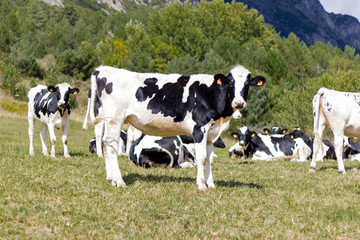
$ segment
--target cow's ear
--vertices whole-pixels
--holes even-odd
[[[48,91],[52,92],[56,92],[56,88],[52,86],[48,86]]]
[[[80,91],[80,89],[78,88],[71,88],[73,89],[70,88],[69,92],[75,95],[79,93]]]
[[[263,129],[264,133],[269,134],[269,129],[267,128],[265,128]]]
[[[228,78],[227,78],[222,74],[216,74],[214,77],[214,82],[218,85],[228,84],[229,82]]]
[[[266,81],[266,78],[262,76],[258,76],[256,77],[251,79],[250,81],[250,85],[254,87],[260,87],[264,85]]]
[[[283,129],[282,132],[284,135],[287,131],[287,129]]]

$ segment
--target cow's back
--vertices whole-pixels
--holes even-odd
[[[360,116],[360,94],[358,93],[341,92],[333,90],[324,89],[323,93],[321,96],[321,105],[322,111],[326,118],[327,123],[329,124],[332,129],[344,129],[344,135],[351,137],[360,137],[360,126],[359,122]]]

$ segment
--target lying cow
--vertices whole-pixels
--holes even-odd
[[[302,138],[295,138],[292,133],[286,134],[282,137],[276,136],[257,134],[256,132],[252,131],[246,127],[242,127],[237,132],[239,140],[239,144],[244,148],[243,155],[246,158],[250,157],[253,160],[265,160],[286,159],[290,159],[294,161],[304,162],[311,154],[311,150]]]
[[[359,161],[360,163],[360,144],[356,142],[352,142],[349,138],[347,138],[346,149],[344,153],[345,159],[349,161]]]
[[[39,120],[42,124],[41,132],[40,136],[42,145],[42,151],[45,156],[49,155],[46,144],[46,138],[47,132],[49,129],[51,144],[51,157],[55,157],[55,148],[56,138],[54,128],[61,129],[62,131],[62,138],[64,149],[64,157],[70,157],[67,146],[67,135],[69,123],[70,108],[69,101],[69,94],[76,94],[81,91],[77,88],[71,88],[69,84],[65,83],[55,85],[55,87],[51,86],[38,85],[35,87],[30,89],[28,93],[28,117],[29,127],[28,132],[30,141],[29,154],[34,155],[33,139],[34,129],[34,123],[35,119]]]
[[[133,141],[127,141],[127,134],[123,129],[120,136],[120,140],[124,144],[118,145],[123,147],[122,151],[124,152],[127,147],[127,143],[130,144],[128,157],[137,165],[148,167],[162,167],[166,168],[179,167],[184,168],[191,167],[195,166],[195,160],[193,155],[189,152],[179,136],[173,137],[162,137],[145,135],[141,133],[139,137]],[[96,143],[96,138],[94,138],[90,141],[89,150],[91,153],[95,153],[97,148]],[[129,128],[130,133],[134,129]]]
[[[165,137],[143,135],[132,143],[130,150],[129,158],[137,165],[145,167],[157,167],[170,168],[179,167],[184,168],[191,167],[195,166],[195,161],[194,157],[187,149],[183,144],[181,139],[179,136],[171,137]]]
[[[265,128],[263,130],[264,133],[267,134],[273,135],[276,134],[285,134],[287,131],[287,129],[281,129],[280,127],[276,126],[272,127],[271,129]]]
[[[94,124],[105,123],[105,130],[103,140],[107,179],[113,186],[126,186],[122,178],[117,159],[117,148],[120,131],[125,120],[126,121],[147,135],[164,136],[186,135],[194,137],[197,163],[197,184],[199,189],[215,188],[211,167],[213,159],[213,143],[220,135],[230,120],[235,110],[246,107],[249,87],[260,87],[265,83],[266,79],[260,76],[252,78],[250,71],[239,65],[231,70],[227,77],[222,74],[210,75],[200,74],[188,76],[182,76],[178,74],[141,73],[103,66],[96,68],[91,77],[91,86],[92,92],[91,99],[90,118]]]
[[[314,142],[313,157],[310,166],[310,172],[316,172],[316,161],[322,160],[322,135],[326,125],[330,127],[334,135],[334,145],[336,156],[338,163],[338,173],[346,174],[343,161],[343,141],[344,135],[350,137],[360,137],[360,125],[359,121],[360,117],[360,94],[358,93],[341,92],[324,88],[321,88],[313,98],[314,133]]]
[[[229,157],[233,158],[238,157],[244,157],[244,146],[239,143],[241,142],[238,142],[229,148]],[[268,135],[269,134],[274,137],[282,137],[287,131],[287,129],[282,129],[279,127],[275,126],[270,129],[266,128],[263,129],[264,134]],[[234,132],[231,134],[234,138],[238,138],[238,134],[242,134],[240,132]],[[239,131],[241,129],[237,130]]]

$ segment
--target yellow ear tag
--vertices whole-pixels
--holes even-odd
[[[261,79],[257,84],[257,86],[262,86],[263,85],[263,81]]]
[[[233,137],[236,138],[238,136],[235,134],[233,134]]]
[[[50,89],[51,92],[53,92],[53,89]]]
[[[284,135],[286,132],[286,130],[283,130]]]
[[[255,137],[255,133],[254,132],[251,136],[251,137]]]
[[[77,91],[76,91],[72,94],[76,95],[77,93]]]
[[[291,138],[294,139],[294,135],[290,135]]]
[[[217,82],[218,85],[222,85],[222,83],[221,79],[218,79]]]
[[[266,130],[265,129],[265,133],[268,134],[270,132]]]

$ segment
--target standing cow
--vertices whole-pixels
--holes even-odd
[[[29,135],[30,143],[29,151],[30,155],[34,155],[33,139],[34,129],[34,120],[36,119],[42,122],[41,134],[40,135],[42,146],[42,151],[45,156],[49,156],[46,144],[46,140],[47,130],[49,130],[51,143],[51,157],[55,157],[55,149],[56,137],[53,128],[62,129],[62,139],[64,147],[64,157],[70,157],[67,146],[67,133],[68,131],[70,110],[69,99],[69,94],[76,94],[80,92],[79,88],[71,88],[69,84],[65,83],[61,83],[54,86],[56,87],[50,86],[39,85],[29,90],[28,97],[28,117],[29,127],[28,131]]]
[[[234,111],[246,107],[249,86],[260,87],[265,83],[266,79],[262,76],[252,77],[250,71],[239,65],[232,69],[227,76],[222,74],[210,75],[200,74],[187,76],[176,74],[140,73],[104,66],[96,68],[91,77],[91,87],[92,91],[90,117],[94,124],[105,123],[105,130],[103,140],[107,179],[113,186],[126,186],[122,178],[117,159],[117,148],[121,126],[126,121],[147,135],[167,136],[186,135],[194,137],[197,163],[197,184],[199,189],[214,188],[215,186],[211,169],[213,158],[213,143],[220,135],[223,130],[223,126],[228,124]]]
[[[322,135],[326,125],[330,127],[334,135],[334,145],[336,156],[338,163],[338,173],[346,174],[343,162],[343,153],[344,135],[350,137],[360,137],[360,93],[341,92],[324,88],[321,88],[313,98],[314,131],[314,142],[313,157],[310,166],[310,172],[316,172],[316,161],[321,160],[323,155],[324,150],[322,150]]]

